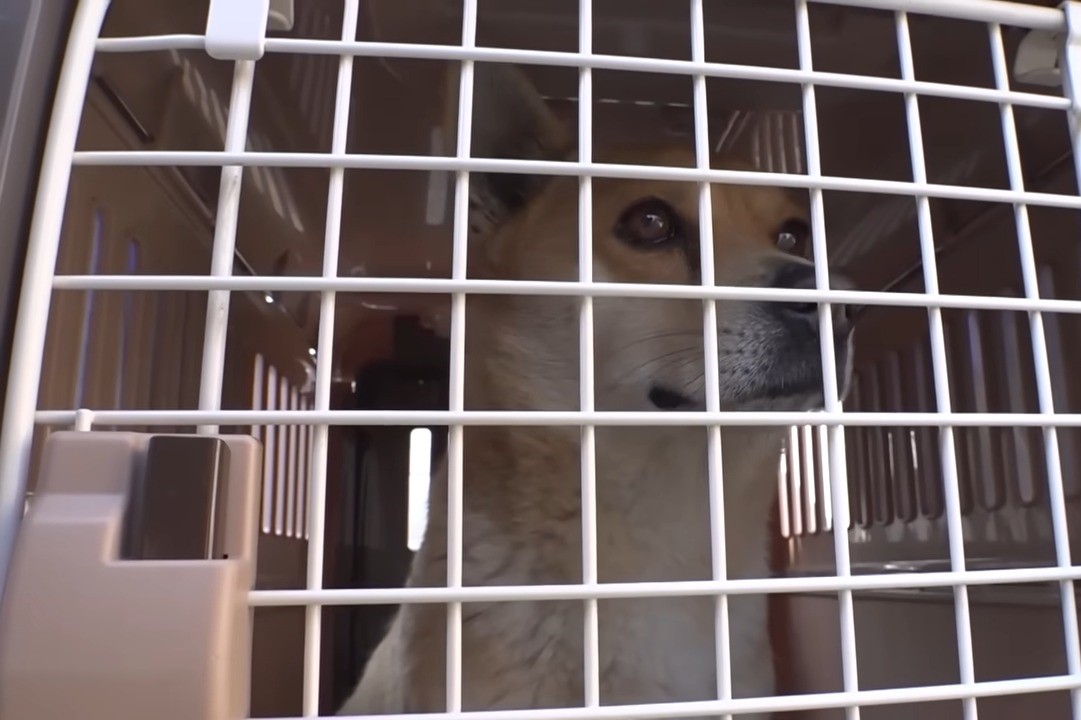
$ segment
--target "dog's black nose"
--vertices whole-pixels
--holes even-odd
[[[777,267],[770,286],[778,288],[801,289],[812,289],[816,288],[815,268],[811,264],[795,262],[787,262]],[[785,321],[805,323],[816,329],[818,324],[818,302],[770,302]],[[833,330],[836,335],[843,335],[850,331],[858,308],[849,305],[835,304],[830,306],[833,319]],[[854,289],[854,283],[841,273],[832,272],[830,276],[830,290],[845,290]]]

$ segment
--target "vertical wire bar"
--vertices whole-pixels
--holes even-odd
[[[850,577],[851,565],[847,534],[849,509],[844,425],[832,425],[827,430],[830,481],[832,485],[834,528],[833,532],[836,573],[839,577]],[[842,412],[842,405],[838,391],[832,313],[829,303],[819,303],[819,321],[823,376],[824,408],[827,413]],[[858,692],[858,673],[853,598],[851,589],[838,592],[843,688],[845,692]],[[809,194],[817,289],[829,289],[829,271],[825,230],[823,193],[820,187],[813,187]],[[813,178],[822,176],[815,90],[814,85],[809,82],[802,84],[803,115],[805,135],[807,174]],[[796,18],[799,64],[801,71],[813,70],[811,35],[808,0],[796,0]],[[860,708],[855,705],[845,708],[846,720],[859,720]]]
[[[83,0],[76,7],[49,123],[19,296],[18,315],[11,346],[11,358],[0,441],[0,594],[2,598],[19,524],[23,515],[34,430],[34,416],[37,403],[54,275],[75,146],[94,54],[95,43],[109,4],[108,0]]]
[[[581,512],[583,584],[595,586],[598,581],[597,558],[596,479],[596,439],[594,425],[584,425],[581,429]],[[599,668],[599,627],[598,600],[594,597],[584,600],[583,646],[584,702],[586,707],[596,707],[600,705]],[[595,403],[594,388],[594,318],[592,297],[584,294],[580,299],[580,365],[580,409],[584,412],[593,412]],[[579,176],[578,230],[579,240],[579,281],[584,285],[593,281],[592,202],[592,178],[587,173]],[[591,164],[593,155],[592,72],[590,67],[579,67],[579,101],[578,153],[580,163]],[[579,0],[579,54],[589,56],[592,52],[592,0]]]
[[[966,566],[955,440],[953,427],[943,426],[939,431],[948,540],[951,570],[964,574]],[[941,308],[932,306],[928,311],[933,374],[937,412],[951,413],[950,387],[948,376],[946,344]],[[975,682],[974,664],[968,590],[965,584],[954,587],[954,600],[960,682],[967,685]],[[916,196],[921,258],[924,271],[925,293],[931,297],[939,294],[935,243],[928,195]],[[918,99],[915,93],[906,92],[905,103],[913,179],[917,184],[926,184],[927,177]],[[896,14],[896,29],[902,79],[910,81],[915,79],[914,63],[907,14],[901,11]],[[962,700],[963,716],[966,720],[977,720],[976,699],[969,697]]]
[[[448,430],[447,461],[447,588],[461,588],[463,576],[463,489],[464,433],[462,424],[452,424]],[[466,295],[459,291],[451,296],[451,312],[448,409],[454,414],[464,411]],[[462,610],[461,601],[447,603],[446,654],[446,711],[452,713],[462,711]],[[455,173],[452,266],[451,277],[456,280],[466,280],[469,221],[469,171],[461,170]],[[461,64],[459,87],[456,158],[468,159],[471,155],[474,79],[474,60],[464,60]],[[476,46],[477,14],[477,0],[463,0],[462,48],[471,48]]]
[[[1057,429],[1053,426],[1043,427],[1049,500],[1057,564],[1064,568],[1072,567],[1072,562]],[[1029,315],[1039,413],[1050,416],[1055,414],[1050,364],[1042,312],[1032,311]],[[1073,580],[1060,581],[1060,589],[1067,668],[1070,675],[1081,676],[1081,656],[1076,599]],[[1014,210],[1023,283],[1026,297],[1036,299],[1040,295],[1037,269],[1027,205],[1016,202]],[[1013,106],[1002,102],[1000,110],[1010,189],[1024,191],[1024,179]],[[990,43],[996,87],[1001,90],[1009,90],[1009,74],[1000,25],[993,22],[990,26]],[[1081,719],[1081,689],[1071,689],[1072,717]],[[1076,133],[1072,133],[1075,156],[1081,149]],[[1066,54],[1065,63],[1081,59]],[[1070,90],[1071,99],[1075,103],[1080,99]],[[1069,113],[1076,118],[1076,108]]]
[[[721,429],[718,424],[707,427],[707,463],[709,482],[712,572],[713,580],[720,581],[727,580],[726,534]],[[714,618],[715,668],[718,700],[732,699],[732,690],[729,603],[727,594],[721,593],[715,597]],[[710,412],[719,412],[719,356],[716,301],[706,298],[703,302],[703,341],[706,409]],[[698,204],[700,231],[700,252],[701,284],[706,287],[715,286],[715,270],[711,187],[708,182],[698,183]],[[696,168],[710,169],[710,149],[708,119],[708,99],[705,75],[697,74],[693,76],[693,98]],[[692,62],[705,63],[705,40],[703,0],[691,0],[690,12]],[[729,712],[721,716],[727,720],[732,717]]]
[[[326,495],[329,441],[329,425],[320,423],[312,430],[309,495],[307,503],[308,519],[308,546],[306,574],[307,590],[322,590],[325,543]],[[329,412],[332,380],[336,299],[336,291],[326,290],[321,292],[316,358],[314,411]],[[305,609],[304,675],[303,680],[303,712],[305,717],[317,717],[319,709],[322,637],[322,614],[320,605],[309,605]],[[344,167],[335,167],[330,170],[324,243],[322,277],[327,279],[337,277],[344,187]],[[353,71],[353,56],[344,53],[339,59],[332,138],[332,153],[344,154],[347,150]],[[359,12],[359,0],[344,0],[342,28],[342,41],[353,41],[356,37]]]
[[[231,290],[212,290],[208,292],[202,359],[198,408],[207,412],[221,409],[222,386],[225,373],[226,346],[231,294]],[[235,257],[236,237],[244,167],[241,165],[226,165],[221,168],[216,219],[212,249],[210,275],[216,277],[231,277]],[[243,153],[247,148],[247,137],[255,67],[255,62],[244,60],[235,63],[225,138],[224,149],[225,153]],[[197,431],[202,434],[218,433],[218,425],[200,425]]]

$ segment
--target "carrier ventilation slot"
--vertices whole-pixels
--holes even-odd
[[[850,527],[865,529],[939,519],[944,511],[943,474],[938,427],[845,427]],[[944,324],[952,410],[959,413],[1033,413],[1038,411],[1029,323],[1025,313],[964,310],[950,316]],[[1044,431],[1038,427],[955,427],[956,469],[962,514],[967,517],[976,512],[995,518],[1045,504],[1047,475]],[[789,429],[779,473],[781,526],[786,537],[812,536],[831,528],[827,515],[830,497],[825,427],[810,425]],[[929,340],[923,336],[910,346],[888,352],[856,369],[845,409],[860,412],[932,412],[937,410]],[[1068,412],[1076,391],[1066,360],[1071,346],[1063,324],[1074,319],[1048,313],[1044,320],[1055,410]],[[1073,428],[1059,428],[1059,454],[1067,500],[1081,497],[1081,467]],[[1052,267],[1038,268],[1042,297],[1058,297]],[[1019,295],[1013,288],[998,291],[999,296]]]
[[[261,533],[299,539],[308,537],[306,499],[309,493],[312,438],[312,426],[282,425],[267,425],[251,427],[251,435],[262,443],[264,452],[261,516]],[[259,353],[254,358],[251,407],[256,410],[312,410],[311,400],[281,372]]]

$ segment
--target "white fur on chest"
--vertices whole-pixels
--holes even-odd
[[[620,429],[597,429],[597,575],[601,583],[623,583],[710,580],[713,576],[710,519],[710,492],[704,431],[651,431]],[[598,601],[600,702],[605,705],[714,700],[718,697],[717,646],[717,601],[712,597],[658,597]],[[466,634],[481,644],[496,643],[499,656],[524,669],[495,681],[487,671],[471,678],[467,667],[467,699],[476,707],[545,707],[581,703],[581,697],[566,697],[566,687],[576,687],[580,695],[583,672],[583,604],[543,602],[488,606]],[[726,545],[730,577],[763,576],[766,571],[766,514],[772,493],[771,477],[758,478],[751,468],[743,468],[725,462]],[[765,597],[730,597],[729,618],[730,671],[734,697],[769,695],[773,690],[773,670],[769,648]],[[529,563],[511,563],[505,576],[491,580],[494,584],[511,585],[531,581],[519,573]]]
[[[712,580],[711,503],[705,429],[641,430],[598,430],[598,563],[601,582],[651,582]],[[718,697],[717,642],[726,640],[717,630],[717,601],[711,597],[665,597],[629,600],[608,600],[599,602],[601,677],[601,699],[603,704],[707,700]],[[729,577],[763,576],[766,571],[766,515],[774,487],[751,468],[736,467],[731,460],[724,463],[725,533]],[[735,597],[729,600],[729,634],[733,688],[736,697],[771,693],[773,676],[769,650],[765,598]]]
[[[619,583],[709,580],[712,576],[709,485],[704,432],[597,429],[597,526],[598,578],[603,583]],[[578,706],[582,703],[584,604],[573,600],[467,605],[463,610],[463,709],[516,709]],[[600,702],[604,705],[714,700],[718,696],[717,639],[716,601],[712,596],[598,600]],[[767,514],[775,478],[768,475],[770,451],[764,452],[766,476],[758,477],[759,469],[724,463],[728,573],[730,577],[762,576],[766,570]],[[534,572],[552,560],[551,551],[579,553],[578,542],[522,544],[523,537],[502,537],[490,519],[467,510],[466,584],[510,586],[546,582]],[[730,674],[734,697],[764,696],[773,693],[773,668],[769,646],[765,598],[760,596],[729,598]],[[401,674],[401,642],[415,633],[417,613],[443,612],[441,607],[406,606],[395,620],[374,673],[344,708],[354,712],[401,712],[402,704],[433,678]],[[763,441],[753,434],[728,440],[743,443]],[[404,695],[383,698],[389,689]],[[752,720],[765,720],[765,716],[745,716]]]

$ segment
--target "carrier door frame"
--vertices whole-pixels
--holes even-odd
[[[76,0],[8,0],[4,7],[10,21],[0,24],[0,106],[8,108],[0,120],[0,222],[0,346],[8,350],[0,354],[0,394],[6,393],[13,330],[21,282],[21,276],[49,118],[66,41],[71,25]]]

